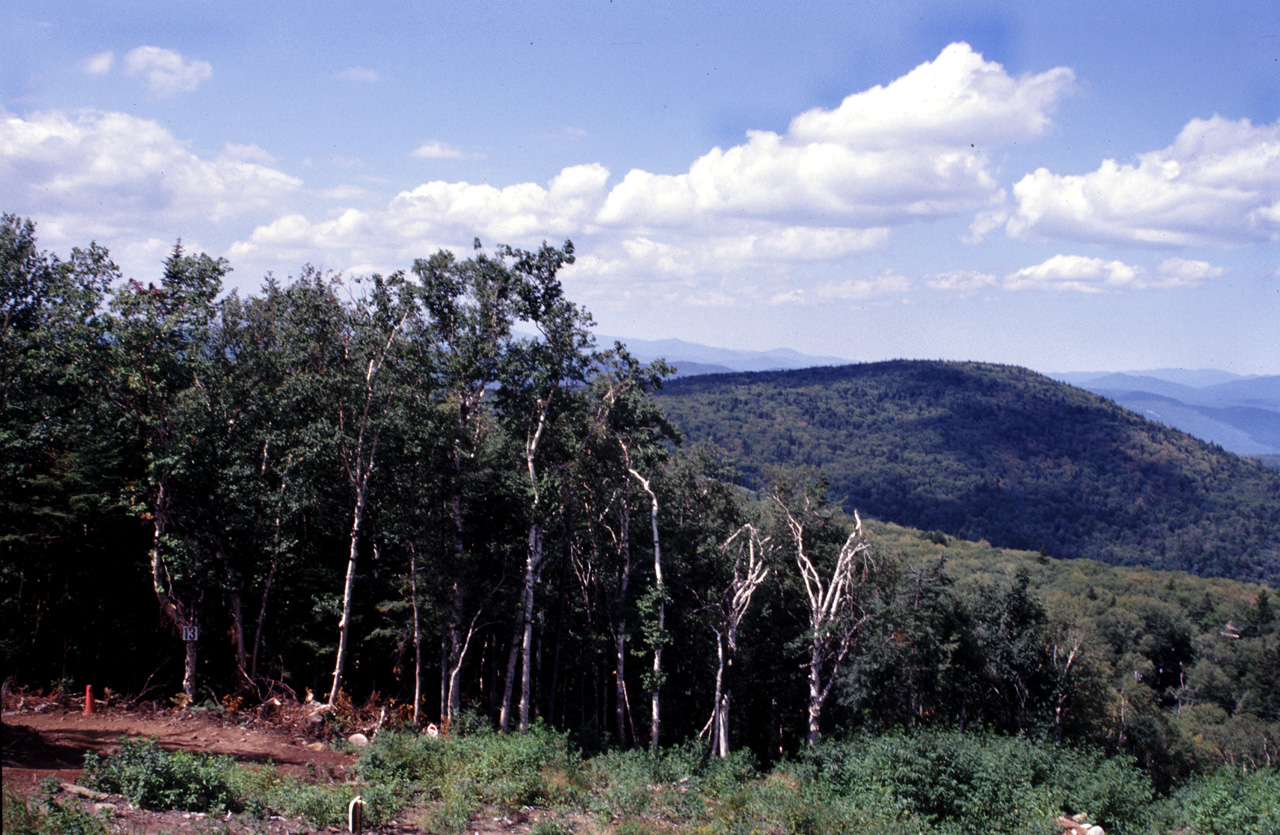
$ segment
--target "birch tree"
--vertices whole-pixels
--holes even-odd
[[[875,569],[859,515],[856,510],[843,542],[832,555],[833,542],[822,543],[816,529],[829,528],[840,522],[824,504],[825,481],[810,471],[783,472],[775,469],[769,497],[783,519],[803,587],[807,614],[808,660],[806,664],[808,686],[806,742],[815,745],[819,734],[822,711],[856,635],[870,617],[859,594],[870,580]]]
[[[404,276],[396,274],[386,279],[374,275],[368,294],[357,299],[351,310],[345,347],[348,371],[357,374],[343,389],[340,401],[336,404],[337,445],[344,472],[353,492],[348,558],[342,600],[338,645],[328,704],[331,708],[339,697],[349,647],[354,588],[366,510],[373,476],[380,462],[379,446],[403,390],[401,365],[403,358],[406,325],[416,309],[411,296],[403,291]]]
[[[718,623],[714,628],[717,641],[717,667],[712,715],[704,732],[709,731],[710,750],[721,758],[727,758],[729,750],[729,719],[733,684],[731,679],[733,664],[738,648],[738,633],[754,595],[770,573],[768,561],[774,550],[770,537],[762,537],[755,525],[745,524],[731,535],[720,548],[721,552],[734,554],[732,576],[714,605]]]
[[[574,261],[572,244],[568,241],[559,249],[544,244],[537,252],[501,248],[517,283],[517,316],[537,328],[540,338],[516,340],[506,354],[499,407],[511,434],[522,442],[526,497],[526,552],[515,631],[507,664],[499,726],[505,730],[510,726],[516,663],[520,661],[520,677],[518,729],[522,732],[528,728],[532,685],[531,658],[535,586],[546,563],[543,545],[545,526],[551,510],[554,487],[552,477],[565,466],[563,461],[544,468],[545,446],[571,387],[583,383],[590,365],[590,315],[565,298],[557,273]]]

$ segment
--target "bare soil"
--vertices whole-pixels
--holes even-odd
[[[349,781],[356,756],[333,748],[317,736],[325,727],[307,720],[311,713],[309,705],[269,703],[255,710],[235,713],[192,710],[159,705],[114,705],[99,701],[93,714],[85,714],[82,699],[7,694],[0,722],[2,776],[5,793],[16,792],[33,799],[40,796],[40,784],[50,776],[74,785],[81,778],[84,755],[90,751],[105,757],[117,748],[122,739],[155,738],[159,748],[228,755],[245,764],[273,764],[280,773],[305,775],[309,779],[341,783]],[[211,833],[253,832],[274,835],[317,831],[301,819],[273,818],[265,823],[176,811],[160,812],[134,809],[121,796],[89,797],[63,792],[58,802],[76,802],[110,816],[112,831],[141,835],[191,831]],[[514,820],[479,814],[468,828],[469,833],[525,833],[530,829],[537,813]],[[410,823],[395,821],[365,832],[408,833],[423,831]]]

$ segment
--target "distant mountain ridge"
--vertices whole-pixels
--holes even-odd
[[[677,377],[703,374],[800,369],[811,367],[849,364],[852,360],[836,357],[807,355],[790,349],[781,348],[764,351],[747,351],[707,346],[678,339],[646,340],[597,334],[597,343],[607,346],[616,341],[622,342],[635,357],[643,362],[650,362],[661,358],[677,368]]]
[[[1190,371],[1178,369],[1162,369],[1146,372],[1110,373],[1073,372],[1049,376],[1106,397],[1147,418],[1181,430],[1241,455],[1272,456],[1280,454],[1280,375],[1260,376],[1242,376],[1214,370]]]
[[[768,465],[778,463],[820,466],[829,477],[832,494],[847,507],[887,521],[1012,548],[1042,549],[1054,557],[1090,557],[1102,561],[1280,584],[1280,474],[1175,430],[1144,419],[1111,400],[1022,368],[976,363],[895,361],[825,368],[686,377],[668,382],[658,400],[690,441],[712,440],[733,455],[750,484],[760,485]]]
[[[1083,371],[1050,373],[1046,376],[1103,396],[1136,413],[1219,446],[1235,454],[1258,457],[1274,465],[1274,456],[1280,456],[1280,376],[1242,375],[1215,369],[1164,368],[1121,372],[1097,372]],[[789,349],[749,351],[713,347],[678,339],[650,340],[598,335],[600,345],[623,342],[635,357],[646,363],[661,358],[677,368],[676,378],[708,374],[784,370],[853,364],[852,360],[837,357],[808,355]]]

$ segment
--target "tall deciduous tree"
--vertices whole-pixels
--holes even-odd
[[[337,405],[337,445],[344,472],[353,492],[348,558],[343,592],[337,652],[328,703],[332,707],[340,695],[349,645],[355,581],[367,506],[374,474],[381,461],[379,452],[383,434],[400,403],[404,390],[405,327],[417,309],[413,295],[405,291],[405,277],[398,273],[386,278],[373,275],[367,293],[358,297],[348,311],[348,328],[344,342],[346,376]]]
[[[34,223],[7,214],[0,217],[0,555],[0,617],[7,623],[24,625],[0,638],[0,667],[15,672],[24,660],[49,662],[48,653],[37,650],[54,613],[70,601],[71,577],[83,572],[73,555],[93,545],[90,535],[108,515],[110,503],[102,500],[103,458],[119,456],[114,421],[100,406],[101,389],[92,371],[103,351],[101,304],[118,273],[105,250],[95,246],[73,250],[67,262],[38,249]],[[69,648],[81,642],[63,642],[62,662],[65,666]]]
[[[732,555],[732,575],[713,605],[717,622],[713,628],[717,638],[717,667],[712,714],[707,727],[712,751],[720,758],[727,758],[729,750],[729,721],[733,684],[730,678],[738,648],[739,630],[756,592],[771,572],[768,563],[774,549],[769,537],[762,537],[755,525],[747,523],[737,530],[724,543],[720,551]]]
[[[517,340],[508,351],[500,393],[500,409],[509,430],[522,444],[527,493],[526,517],[527,544],[516,630],[509,659],[499,724],[505,730],[510,724],[517,646],[521,670],[518,727],[522,731],[528,727],[531,695],[531,651],[535,586],[544,567],[543,541],[546,522],[552,509],[555,477],[567,462],[560,461],[544,467],[545,445],[572,387],[583,384],[591,363],[590,315],[564,296],[558,273],[574,261],[572,243],[566,241],[562,249],[543,245],[536,253],[505,248],[501,252],[517,280],[517,317],[537,328],[540,338]]]
[[[211,326],[214,316],[214,302],[228,268],[227,262],[204,255],[187,255],[178,244],[167,259],[161,284],[144,286],[134,279],[118,289],[112,301],[110,322],[109,395],[135,428],[144,445],[147,473],[140,492],[152,530],[150,561],[152,585],[161,609],[181,634],[186,647],[183,690],[190,697],[194,696],[198,645],[198,588],[179,588],[181,580],[191,581],[200,571],[178,541],[169,536],[175,490],[180,480],[191,476],[188,429],[207,404],[202,375],[208,370]]]
[[[441,713],[447,728],[457,717],[461,704],[461,672],[480,611],[477,607],[469,621],[465,612],[475,569],[468,547],[464,513],[469,479],[478,462],[489,423],[489,415],[482,405],[487,391],[499,379],[518,302],[516,277],[503,259],[484,254],[477,239],[475,256],[462,262],[446,250],[414,263],[418,291],[438,354],[439,403],[448,414],[451,431],[449,454],[451,471],[443,478],[450,521],[452,561],[447,570],[449,601],[444,632],[444,662]]]

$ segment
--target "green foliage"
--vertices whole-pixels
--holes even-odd
[[[433,255],[405,275],[346,279],[309,270],[250,296],[218,295],[227,264],[175,248],[157,285],[119,278],[103,250],[75,251],[66,263],[36,249],[33,226],[6,215],[0,224],[0,615],[25,627],[0,636],[0,665],[24,683],[75,693],[87,682],[125,692],[175,684],[174,631],[155,629],[155,606],[200,622],[202,686],[244,705],[261,695],[320,690],[331,673],[340,620],[349,631],[348,694],[394,710],[383,731],[434,705],[437,646],[459,685],[444,701],[452,733],[446,740],[383,732],[359,762],[368,821],[386,821],[411,797],[426,803],[425,828],[456,833],[481,806],[580,805],[635,831],[662,830],[664,820],[712,832],[947,832],[978,823],[1003,832],[1038,826],[1056,809],[1080,808],[1123,829],[1144,819],[1153,790],[1210,811],[1211,786],[1196,781],[1225,763],[1255,769],[1280,760],[1280,644],[1273,587],[1199,578],[1174,569],[1275,581],[1280,543],[1280,475],[1135,418],[1103,400],[1019,369],[977,364],[896,363],[675,382],[655,401],[666,367],[593,347],[588,314],[566,298],[556,273],[573,258],[572,247]],[[135,743],[88,771],[144,803],[302,815],[319,827],[341,822],[352,791]],[[802,540],[825,573],[848,532],[840,507],[861,509],[871,549],[849,610],[814,633],[783,507],[803,508]],[[691,740],[704,725],[718,676],[730,703],[728,740],[778,768],[761,779],[749,752],[710,762],[699,744],[673,746],[653,758],[617,749],[585,763],[567,740],[596,751],[648,737],[642,691],[661,687],[661,740]],[[858,623],[821,722],[834,749],[785,763],[805,743],[806,648]],[[723,543],[747,522],[759,530],[768,568],[732,646],[724,617],[735,564]],[[502,688],[528,677],[528,713],[549,723],[516,738],[485,730],[510,706]],[[772,501],[750,495],[775,463]],[[682,434],[723,443],[676,449]],[[520,320],[540,331],[535,339],[511,332]],[[923,526],[913,531],[871,518],[873,514]],[[661,541],[663,586],[651,557]],[[666,645],[659,676],[649,661]]]
[[[279,781],[262,800],[262,807],[280,815],[302,817],[314,827],[332,826],[345,822],[349,803],[354,793],[349,788],[323,784],[311,784],[296,778]],[[367,814],[371,820],[375,815]]]
[[[682,821],[697,820],[705,810],[703,798],[731,795],[744,789],[756,774],[748,754],[737,754],[723,760],[708,757],[706,746],[699,743],[687,743],[662,749],[656,757],[638,750],[612,751],[595,757],[586,763],[586,776],[591,790],[590,807],[594,814],[607,818]]]
[[[123,740],[116,752],[103,759],[91,753],[86,755],[84,769],[86,785],[98,790],[121,794],[134,806],[152,809],[177,809],[191,811],[227,810],[240,811],[242,805],[233,788],[231,775],[236,766],[231,758],[184,752],[169,752],[159,748],[154,740]]]
[[[544,818],[537,821],[530,830],[529,835],[573,835],[575,830],[568,822]]]
[[[1196,778],[1172,797],[1161,809],[1162,824],[1167,827],[1181,826],[1188,835],[1256,835],[1280,832],[1280,772],[1273,768],[1248,771],[1232,768],[1222,768],[1209,775]]]
[[[795,775],[827,784],[862,807],[895,813],[897,817],[923,820],[943,831],[1039,832],[1062,811],[1085,811],[1111,833],[1140,832],[1153,794],[1150,782],[1129,759],[1105,759],[1098,752],[1081,752],[1022,737],[928,732],[909,735],[860,736],[843,743],[825,743],[806,753],[797,764]]]
[[[507,810],[538,804],[561,804],[571,802],[581,790],[579,755],[569,746],[567,738],[536,722],[525,734],[510,735],[484,730],[477,733],[436,738],[409,733],[382,733],[362,755],[356,773],[373,783],[413,784],[459,809],[469,806],[465,801],[491,803]]]
[[[316,827],[330,826],[345,819],[348,804],[354,793],[346,786],[307,781],[298,777],[282,778],[271,764],[258,768],[238,765],[229,757],[164,751],[152,740],[123,740],[119,748],[106,758],[86,754],[83,781],[89,788],[123,795],[134,806],[157,810],[220,811],[243,812],[254,818],[264,819],[271,814],[302,817]],[[372,826],[386,821],[402,807],[404,800],[395,781],[370,786],[364,791],[366,821]]]
[[[106,835],[109,831],[106,821],[85,810],[77,800],[71,800],[65,803],[58,803],[56,798],[59,788],[56,778],[49,777],[42,786],[40,802],[34,804],[30,798],[6,788],[3,793],[3,831],[11,835]]]

